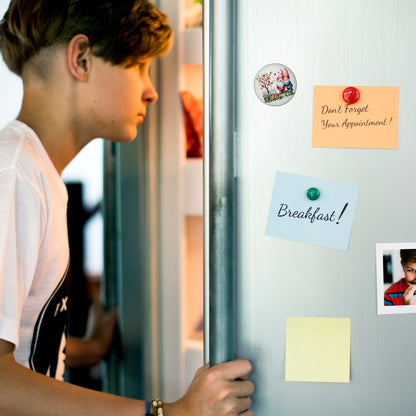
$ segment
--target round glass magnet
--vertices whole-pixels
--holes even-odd
[[[291,100],[296,93],[297,83],[295,75],[287,66],[275,63],[264,66],[258,71],[255,77],[254,84],[254,89],[257,96],[261,102],[271,106],[280,106],[285,104]]]

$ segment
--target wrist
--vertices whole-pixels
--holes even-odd
[[[180,408],[181,407],[179,402],[174,402],[172,403],[164,403],[164,407],[163,405],[164,411],[164,416],[178,416],[186,414],[182,412]]]
[[[185,414],[179,410],[180,406],[178,402],[170,403],[165,403],[160,398],[146,401],[146,411],[145,416],[172,416]]]

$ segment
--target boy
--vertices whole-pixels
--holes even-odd
[[[0,26],[0,46],[3,57],[10,70],[22,77],[24,93],[21,112],[0,134],[0,415],[89,415],[144,415],[148,410],[144,402],[87,390],[53,379],[62,377],[65,341],[64,331],[68,304],[68,248],[66,222],[67,193],[60,177],[62,170],[87,143],[97,137],[121,143],[135,139],[137,125],[143,122],[147,107],[155,102],[158,96],[149,78],[148,70],[152,59],[166,52],[172,40],[172,33],[165,16],[146,0],[12,0]],[[246,379],[252,367],[244,359],[198,370],[187,394],[175,403],[166,403],[163,407],[165,416],[196,415],[251,415],[249,397],[255,387]]]
[[[404,275],[401,279],[394,283],[385,291],[384,298],[384,302],[385,306],[410,305],[416,305],[416,249],[400,249],[401,265],[403,269]]]

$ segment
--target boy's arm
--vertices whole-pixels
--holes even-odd
[[[73,385],[39,374],[16,363],[13,356],[14,345],[6,341],[0,339],[0,415],[45,416],[90,416],[94,415],[107,416],[145,416],[145,406],[144,402],[119,397],[86,389]]]
[[[0,339],[0,415],[39,416],[90,416],[94,415],[107,416],[145,416],[145,402],[123,398],[113,395],[90,390],[76,386],[39,374],[16,363],[13,356],[14,345],[8,342]],[[211,368],[203,367],[198,371],[188,391],[183,398],[174,403],[165,403],[164,410],[164,416],[198,416],[202,415],[211,416],[235,416],[239,415],[250,416],[254,414],[248,410],[251,404],[249,397],[254,389],[253,384],[245,379],[251,370],[250,364],[244,360],[236,360],[231,362],[220,364]]]

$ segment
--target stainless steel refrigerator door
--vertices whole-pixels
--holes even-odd
[[[238,199],[238,253],[234,266],[238,270],[235,314],[236,330],[235,355],[251,359],[254,366],[253,379],[256,384],[253,408],[254,414],[289,416],[332,416],[414,414],[413,350],[416,345],[415,315],[377,315],[375,248],[377,242],[416,242],[416,225],[413,208],[416,201],[414,187],[416,146],[414,128],[416,109],[416,2],[408,0],[351,0],[347,2],[329,0],[235,1],[237,59],[235,72],[229,72],[225,65],[222,69],[235,85],[237,175],[239,184]],[[359,197],[348,250],[340,250],[264,236],[276,170],[326,179],[359,186]],[[400,86],[399,121],[399,148],[395,150],[313,148],[311,144],[313,89],[314,85]],[[286,317],[320,317],[351,318],[351,382],[344,383],[285,382]],[[276,62],[287,65],[297,76],[297,93],[289,103],[280,107],[266,106],[255,96],[253,85],[256,72],[265,65]]]

